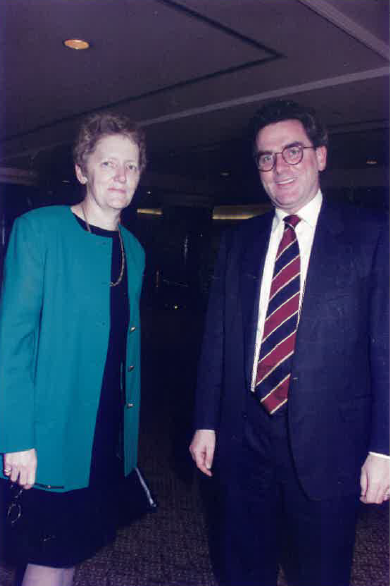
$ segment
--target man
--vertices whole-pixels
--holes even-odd
[[[319,173],[326,168],[327,133],[312,110],[290,101],[276,101],[263,106],[254,121],[254,155],[261,182],[276,210],[243,223],[223,238],[211,291],[198,378],[195,434],[189,450],[202,473],[215,476],[218,499],[218,576],[222,586],[276,586],[279,563],[285,561],[296,586],[345,586],[349,585],[358,501],[380,504],[390,496],[388,412],[388,238],[385,218],[373,212],[327,201],[319,188]]]

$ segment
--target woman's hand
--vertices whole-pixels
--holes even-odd
[[[37,465],[37,458],[36,451],[34,448],[25,451],[6,453],[4,455],[4,473],[12,482],[17,483],[25,489],[29,489],[34,485],[35,481]]]

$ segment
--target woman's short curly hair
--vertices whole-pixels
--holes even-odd
[[[251,131],[252,145],[255,153],[256,147],[256,141],[258,134],[262,129],[270,124],[288,120],[297,120],[301,122],[308,137],[315,148],[328,145],[328,134],[326,128],[316,113],[314,109],[300,104],[291,100],[283,100],[281,99],[268,102],[257,111],[251,122]]]
[[[93,153],[99,140],[107,136],[115,135],[119,135],[130,138],[139,148],[139,160],[140,174],[144,171],[147,162],[146,153],[146,144],[144,131],[135,123],[126,116],[108,112],[93,114],[85,119],[80,128],[73,147],[73,157],[74,163],[84,171],[88,157]]]

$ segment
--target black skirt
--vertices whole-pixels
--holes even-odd
[[[8,481],[1,479],[2,507],[2,514],[6,516],[8,508],[9,514],[5,527],[5,538],[2,542],[2,556],[9,564],[20,565],[31,563],[53,567],[70,567],[92,556],[102,547],[115,540],[118,514],[117,501],[115,488],[88,488],[61,493],[57,493],[35,489],[21,491],[17,485],[10,487]]]
[[[1,518],[5,521],[7,510],[11,514],[6,522],[1,522],[0,533],[0,546],[2,557],[14,564],[32,563],[52,567],[70,567],[92,556],[101,548],[115,539],[116,529],[126,517],[126,505],[132,497],[124,489],[122,432],[123,422],[123,404],[121,374],[125,355],[127,330],[129,321],[129,307],[127,287],[127,271],[125,270],[121,283],[110,290],[110,305],[111,321],[110,334],[94,437],[89,486],[83,489],[59,493],[37,489],[21,490],[17,485],[11,486],[8,480],[0,480],[0,496]],[[120,273],[121,255],[118,233],[91,227],[94,234],[113,238],[111,281],[116,281]],[[77,217],[84,230],[87,226]],[[14,504],[10,509],[10,498]]]

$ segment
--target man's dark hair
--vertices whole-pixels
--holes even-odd
[[[315,148],[328,145],[328,134],[326,128],[317,115],[314,109],[302,105],[290,100],[275,100],[268,102],[257,111],[251,122],[252,147],[254,153],[256,150],[256,139],[258,134],[262,129],[270,124],[288,120],[297,120],[301,122],[309,139]]]

